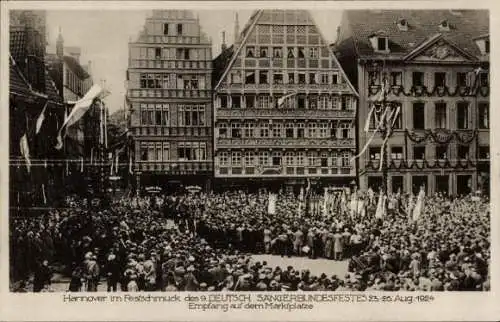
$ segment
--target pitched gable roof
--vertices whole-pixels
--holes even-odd
[[[226,59],[225,69],[220,78],[216,79],[216,84],[213,90],[217,90],[227,76],[238,57],[243,47],[246,43],[249,37],[258,24],[259,26],[264,25],[278,25],[285,26],[289,25],[300,26],[311,26],[316,28],[319,40],[317,46],[323,47],[327,49],[329,54],[329,57],[334,63],[353,94],[358,95],[356,90],[345,73],[329,45],[326,42],[324,37],[311,15],[307,10],[275,10],[266,9],[262,10],[258,10],[253,13],[232,49],[232,55],[231,59]],[[287,45],[287,41],[285,40],[282,45]]]
[[[389,39],[390,57],[403,57],[413,51],[418,45],[423,43],[436,34],[441,32],[443,38],[454,44],[459,48],[470,55],[477,57],[481,55],[480,51],[473,39],[481,35],[489,33],[489,16],[487,10],[462,10],[458,12],[453,12],[449,10],[350,10],[343,12],[352,34],[355,48],[358,56],[365,57],[377,55],[371,46],[369,36],[378,31],[383,30]],[[401,19],[405,19],[408,24],[408,31],[398,29],[397,23]],[[440,31],[439,24],[445,20],[450,27],[450,31]]]
[[[83,69],[83,68],[79,63],[76,58],[75,58],[71,56],[64,56],[63,59],[64,61],[67,65],[75,74],[80,80],[83,80],[91,76]]]
[[[464,57],[470,60],[477,60],[477,58],[469,53],[463,50],[456,45],[445,39],[442,34],[436,34],[418,46],[412,51],[402,58],[405,60],[410,60],[423,52],[427,49],[431,48],[434,44],[440,43],[449,45],[454,50],[458,52]]]

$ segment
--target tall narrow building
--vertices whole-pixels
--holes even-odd
[[[136,183],[139,187],[156,186],[172,189],[185,185],[197,185],[203,188],[209,187],[212,174],[212,112],[211,79],[212,63],[211,44],[209,39],[202,31],[198,20],[191,11],[177,10],[156,10],[146,20],[144,28],[136,40],[129,44],[129,66],[127,74],[128,85],[127,100],[130,111],[129,127],[133,140],[133,164],[132,169],[136,177]]]
[[[215,119],[214,140],[215,144],[214,171],[216,181],[222,186],[240,186],[246,189],[257,189],[263,187],[281,188],[290,191],[297,191],[310,180],[314,187],[338,185],[347,185],[356,177],[355,163],[351,160],[355,152],[355,124],[357,95],[308,11],[302,10],[258,10],[253,14],[233,45],[222,51],[214,62],[215,86],[214,91]]]

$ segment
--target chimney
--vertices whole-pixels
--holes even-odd
[[[238,13],[235,14],[235,19],[234,36],[234,42],[235,44],[238,39],[239,35],[239,24]]]
[[[62,36],[61,27],[59,27],[59,32],[56,43],[56,54],[58,58],[62,58],[64,54],[64,41]]]
[[[225,31],[223,31],[222,34],[222,41],[221,50],[222,52],[226,50],[227,48],[225,41]]]

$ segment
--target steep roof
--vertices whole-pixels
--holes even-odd
[[[28,96],[33,96],[33,92],[32,92],[28,83],[23,77],[21,72],[15,63],[14,59],[9,59],[9,91],[19,95]]]
[[[9,50],[11,55],[16,62],[20,62],[25,57],[26,47],[26,35],[25,28],[21,26],[13,26],[10,28],[9,43]]]
[[[461,10],[457,11],[445,10],[349,10],[344,12],[345,19],[352,34],[353,45],[358,57],[367,57],[381,54],[374,52],[369,40],[370,36],[380,32],[385,34],[389,40],[390,56],[397,57],[405,56],[430,38],[441,32],[444,39],[452,43],[465,52],[476,57],[482,56],[473,39],[489,33],[489,16],[487,10]],[[397,23],[402,19],[406,20],[408,27],[407,31],[400,30]],[[443,31],[438,27],[445,20],[450,27],[450,31]],[[339,48],[346,46],[346,44],[339,43]]]
[[[45,92],[48,97],[49,100],[56,103],[63,103],[63,100],[61,96],[58,92],[57,88],[47,69],[45,69]]]
[[[64,56],[63,59],[64,61],[67,65],[76,75],[76,76],[82,80],[86,79],[87,78],[91,76],[83,69],[83,68],[78,61],[74,57],[68,56]]]

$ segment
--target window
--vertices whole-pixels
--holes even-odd
[[[305,136],[305,124],[303,123],[298,123],[297,126],[297,137],[300,138],[304,138]]]
[[[164,142],[163,145],[163,161],[167,161],[170,160],[170,146],[168,142]]]
[[[310,73],[309,76],[309,84],[316,84],[316,74],[314,73]]]
[[[344,122],[339,124],[341,125],[340,126],[341,138],[344,139],[350,138],[351,127],[350,123]]]
[[[320,96],[319,100],[319,104],[318,108],[321,109],[328,109],[328,97],[323,95],[324,96]]]
[[[435,148],[436,159],[442,160],[447,159],[447,146],[445,145],[437,145]]]
[[[244,126],[244,136],[248,138],[254,137],[254,130],[255,124],[253,123],[245,123]]]
[[[245,84],[255,84],[255,71],[245,72]]]
[[[262,84],[268,84],[268,72],[266,71],[261,71],[263,70],[259,71],[259,83]]]
[[[390,75],[391,86],[401,86],[402,84],[402,72],[391,72]]]
[[[305,84],[306,82],[306,77],[305,73],[299,73],[298,76],[298,83],[301,84]]]
[[[320,163],[321,167],[327,167],[328,165],[328,154],[326,152],[322,152],[324,153],[321,153]]]
[[[461,159],[468,159],[469,157],[469,146],[465,145],[458,145],[458,158]]]
[[[191,50],[187,48],[185,48],[184,51],[184,60],[189,60],[190,58],[190,54]]]
[[[280,166],[282,161],[281,154],[281,152],[275,151],[274,151],[272,155],[272,165],[275,166]]]
[[[437,86],[442,87],[446,86],[446,73],[440,72],[436,72],[434,75],[434,85]]]
[[[332,74],[332,84],[338,84],[338,75],[336,74]]]
[[[457,75],[457,86],[460,87],[466,87],[467,85],[467,73],[462,72],[458,72]]]
[[[228,106],[228,101],[227,96],[220,96],[220,108],[227,108]]]
[[[260,151],[259,154],[259,164],[265,166],[269,164],[269,153],[266,151]]]
[[[297,165],[302,166],[305,164],[305,153],[301,151],[296,153],[297,155]]]
[[[164,35],[168,35],[169,31],[169,25],[168,23],[164,23],[163,26],[163,31]]]
[[[300,109],[304,109],[305,107],[305,97],[301,96],[299,96],[298,99],[297,104],[298,102],[297,107]]]
[[[183,31],[183,26],[182,24],[178,24],[177,27],[177,33],[178,35],[182,35]]]
[[[140,76],[140,88],[148,88],[147,75],[148,74],[141,73]]]
[[[307,153],[308,163],[309,166],[315,166],[320,165],[316,162],[320,160],[317,157],[317,153],[312,151]]]
[[[227,152],[221,152],[219,158],[219,164],[222,166],[227,166],[229,163],[229,153]]]
[[[238,166],[241,165],[241,152],[237,151],[233,151],[232,154],[231,159],[231,163],[234,167],[234,165]]]
[[[294,164],[294,152],[286,152],[285,155],[285,164],[289,166],[295,165]]]
[[[225,123],[221,123],[219,126],[218,133],[219,131],[219,137],[223,138],[227,138],[228,134],[227,124]]]
[[[377,42],[377,50],[381,51],[385,51],[388,50],[388,45],[387,47],[388,39],[385,37],[378,37]]]
[[[479,159],[490,159],[490,150],[489,146],[479,146],[479,150],[478,153]]]
[[[437,175],[435,176],[436,186],[436,192],[440,192],[445,194],[447,195],[449,191],[448,187],[449,183],[449,176],[447,175]]]
[[[254,164],[254,152],[250,151],[246,151],[244,154],[244,161],[245,165],[250,166]]]
[[[281,73],[274,73],[273,76],[273,83],[276,84],[283,84],[283,74]]]
[[[328,128],[328,123],[323,122],[319,124],[319,136],[322,138],[328,138],[329,133]]]
[[[242,136],[242,132],[241,125],[238,123],[231,123],[231,137],[234,138],[241,138]]]
[[[273,57],[278,58],[282,58],[282,48],[280,47],[274,47],[273,50]]]
[[[403,176],[393,176],[391,177],[392,187],[392,192],[395,193],[403,191]]]
[[[482,72],[484,73],[480,73],[480,86],[486,87],[489,86],[489,73]]]
[[[282,124],[279,123],[275,123],[271,125],[272,133],[272,137],[278,138],[282,136]]]
[[[402,160],[403,158],[403,147],[393,146],[391,148],[391,159],[394,160]]]
[[[479,122],[478,127],[481,129],[488,129],[489,127],[489,103],[484,103],[484,102],[478,104],[478,114]]]
[[[425,176],[412,176],[412,191],[414,195],[418,195],[418,192],[419,194],[421,188],[424,187],[424,192],[428,188],[427,179],[429,177]]]
[[[341,166],[344,167],[349,167],[350,165],[350,157],[351,157],[349,152],[346,151],[342,153],[341,160]]]
[[[237,108],[237,109],[241,108],[241,96],[237,95],[232,95],[231,98],[231,103],[232,101],[231,108]]]
[[[286,124],[285,135],[286,138],[293,138],[294,136],[294,127],[293,123],[288,123],[290,124]]]
[[[316,138],[317,136],[317,123],[308,123],[308,138]]]
[[[310,58],[318,58],[319,56],[319,52],[318,48],[314,47],[309,48]]]
[[[260,56],[261,58],[265,58],[268,57],[268,47],[260,47]]]
[[[305,51],[304,47],[298,47],[298,58],[305,58]]]
[[[423,86],[424,84],[424,73],[422,72],[413,72],[412,77],[412,82],[413,86]]]
[[[206,122],[205,121],[205,105],[179,105],[178,110],[179,120],[178,122],[179,126],[205,126]]]
[[[251,95],[247,96],[246,95],[245,101],[246,99],[245,104],[246,106],[244,107],[251,109],[255,108],[255,96]]]
[[[204,160],[206,160],[206,142],[178,142],[178,157],[179,161]]]
[[[143,143],[141,143],[140,152],[140,160],[143,161],[148,161],[148,148],[147,144]]]
[[[238,70],[237,72],[231,73],[231,84],[240,84],[241,82],[241,74]]]
[[[155,57],[156,59],[160,59],[161,57],[161,52],[162,52],[161,48],[157,47],[156,49],[155,47]]]
[[[184,50],[182,48],[178,48],[176,51],[176,59],[180,60],[181,59],[182,59],[184,54]]]
[[[252,46],[248,46],[246,52],[246,57],[251,58],[255,57],[255,47]]]
[[[457,103],[457,128],[460,129],[468,129],[469,125],[469,117],[468,113],[469,107],[467,102],[461,102]]]
[[[291,59],[294,58],[295,58],[295,49],[292,47],[288,47],[287,50],[287,58]]]
[[[380,155],[381,149],[380,147],[370,147],[369,150],[369,154],[370,160],[380,160],[381,158],[381,153]]]
[[[425,146],[414,146],[413,149],[413,154],[414,160],[421,160],[425,159]]]
[[[294,84],[295,82],[294,73],[288,73],[288,83],[290,84]]]
[[[414,103],[413,106],[413,128],[416,129],[425,129],[425,105],[426,104],[418,102],[420,103]]]
[[[262,109],[266,109],[270,108],[270,97],[268,96],[259,96],[258,99],[258,108]]]
[[[260,137],[266,138],[269,137],[269,125],[268,123],[264,123],[260,125]]]
[[[316,96],[309,96],[309,109],[317,109],[318,105],[318,97]]]
[[[485,53],[490,53],[490,41],[491,40],[487,39],[485,41]]]
[[[370,71],[368,74],[369,85],[372,86],[380,85],[380,75],[378,71]]]
[[[350,109],[350,98],[347,96],[343,95],[342,97],[341,95],[341,110],[346,110]]]
[[[435,127],[438,128],[443,129],[447,128],[447,110],[446,103],[436,103],[435,106]]]
[[[320,79],[320,83],[323,84],[328,84],[328,74],[324,73],[322,73]]]

